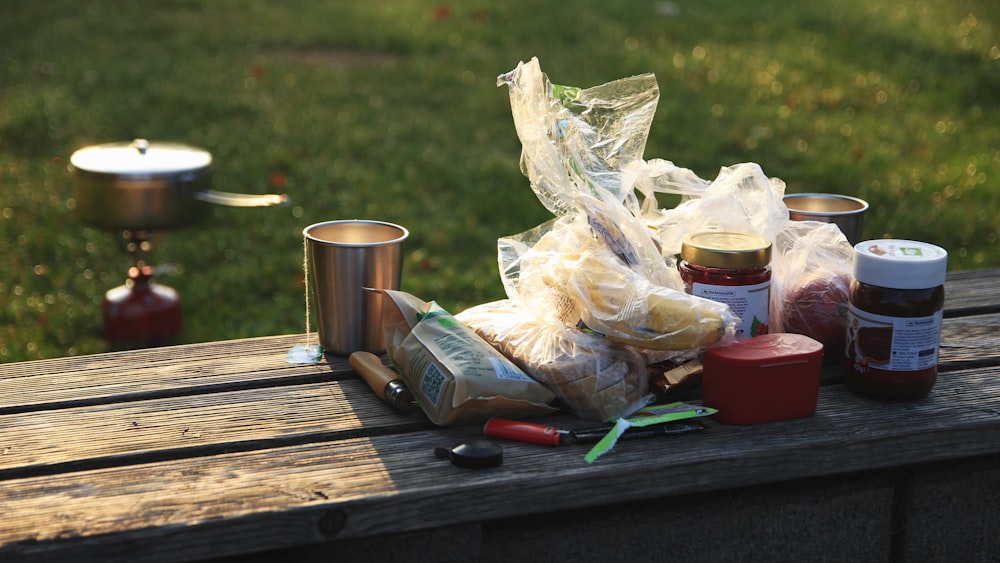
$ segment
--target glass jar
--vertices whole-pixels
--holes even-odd
[[[682,241],[679,269],[687,293],[726,304],[741,321],[737,327],[736,338],[744,338],[768,334],[772,245],[768,239],[755,235],[732,232],[701,232],[687,235]]]
[[[918,399],[926,396],[935,385],[944,299],[944,284],[947,267],[947,251],[931,244],[902,240],[882,239],[862,242],[855,246],[854,278],[850,292],[845,355],[848,388],[856,393],[890,399]]]

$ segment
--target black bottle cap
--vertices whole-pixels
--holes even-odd
[[[489,468],[498,466],[502,464],[503,456],[502,449],[497,445],[487,440],[477,439],[458,444],[450,449],[444,448],[435,448],[435,455],[440,458],[447,458],[456,466],[468,468]]]

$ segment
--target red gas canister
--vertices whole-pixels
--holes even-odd
[[[103,301],[104,335],[113,349],[120,349],[170,344],[180,332],[182,323],[180,299],[176,291],[169,287],[151,282],[153,272],[150,266],[132,267],[125,284],[107,291]]]

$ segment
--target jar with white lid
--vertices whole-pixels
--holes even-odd
[[[889,399],[920,399],[930,392],[936,381],[944,298],[944,285],[947,269],[947,251],[935,245],[909,240],[879,239],[859,243],[855,247],[854,279],[851,285],[845,355],[848,388],[857,393]]]

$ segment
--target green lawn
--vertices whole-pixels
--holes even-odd
[[[496,239],[531,228],[549,218],[519,170],[520,145],[513,128],[506,88],[496,88],[496,77],[535,55],[554,83],[587,87],[638,73],[655,72],[662,91],[645,158],[665,158],[712,179],[720,166],[750,161],[787,182],[789,191],[831,191],[861,196],[872,203],[865,235],[925,240],[948,248],[951,270],[1000,265],[1000,190],[1000,3],[982,1],[832,0],[798,3],[769,0],[508,2],[181,0],[155,2],[6,0],[0,22],[0,362],[106,351],[100,336],[102,294],[122,282],[130,262],[117,234],[87,226],[75,218],[67,162],[73,151],[89,144],[143,138],[184,142],[210,150],[216,159],[215,189],[249,193],[288,192],[294,204],[282,209],[215,208],[209,221],[159,234],[152,262],[167,267],[156,279],[177,289],[184,302],[184,342],[301,332],[304,328],[301,230],[310,223],[335,218],[378,218],[405,224],[412,232],[406,251],[403,289],[454,311],[504,296],[496,264]]]

